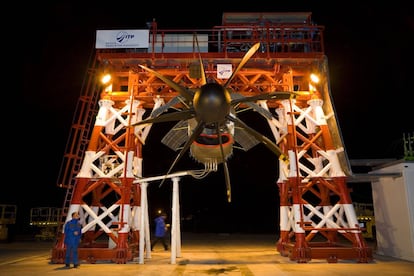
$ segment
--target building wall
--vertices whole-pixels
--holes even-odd
[[[402,162],[393,163],[371,172],[377,174],[388,173],[401,173],[401,177],[382,177],[377,181],[372,181],[372,188],[374,208],[376,222],[377,254],[382,255],[389,256],[410,261],[414,261],[414,162]]]

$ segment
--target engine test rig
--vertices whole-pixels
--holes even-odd
[[[280,237],[274,248],[282,255],[301,264],[316,259],[325,259],[329,262],[336,262],[340,259],[352,259],[364,263],[372,260],[372,251],[364,240],[347,184],[347,177],[351,172],[335,112],[330,89],[327,58],[324,52],[323,33],[324,27],[314,23],[309,12],[293,13],[223,13],[222,24],[211,29],[193,30],[159,29],[155,20],[149,23],[149,28],[139,30],[133,35],[127,30],[113,30],[102,33],[117,36],[113,43],[105,43],[97,40],[97,45],[76,110],[57,184],[67,190],[56,240],[52,252],[52,263],[64,263],[63,225],[72,211],[80,211],[83,237],[79,250],[79,259],[93,263],[102,259],[124,264],[136,257],[143,258],[143,236],[147,235],[147,210],[145,196],[147,181],[143,179],[142,165],[146,157],[142,155],[142,148],[151,126],[141,129],[130,127],[133,123],[142,120],[146,110],[155,110],[179,94],[158,78],[137,66],[143,64],[190,88],[199,86],[197,69],[200,54],[209,77],[222,82],[217,69],[222,64],[234,68],[252,44],[260,42],[262,46],[238,73],[230,85],[232,90],[248,96],[277,91],[295,91],[304,93],[294,99],[261,101],[256,103],[271,114],[266,119],[277,144],[289,158],[289,163],[280,162],[277,184],[279,188],[280,204]],[[142,36],[141,43],[132,46],[120,47],[125,40]],[[100,75],[109,72],[113,77],[108,85],[100,84]],[[312,76],[319,76],[318,83]],[[195,44],[194,33],[199,44]]]

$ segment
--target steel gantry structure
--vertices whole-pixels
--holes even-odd
[[[274,249],[300,264],[315,259],[325,259],[329,262],[335,262],[339,259],[354,259],[361,263],[372,260],[372,251],[366,244],[359,226],[346,180],[350,170],[331,96],[327,61],[323,44],[323,27],[312,22],[311,13],[224,13],[222,25],[206,30],[159,30],[156,21],[150,22],[150,28],[143,31],[148,46],[97,48],[76,111],[57,185],[67,189],[58,235],[52,251],[52,262],[60,263],[64,262],[63,225],[73,211],[80,211],[83,237],[79,250],[80,259],[92,262],[103,260],[125,263],[142,254],[142,236],[148,234],[148,226],[145,222],[148,210],[145,204],[146,183],[142,179],[142,165],[147,157],[142,155],[142,147],[152,126],[138,127],[132,125],[142,120],[146,110],[155,110],[176,97],[179,93],[154,75],[138,66],[144,65],[189,88],[200,87],[199,65],[202,61],[207,77],[221,83],[226,82],[218,68],[225,65],[235,68],[245,53],[253,44],[260,42],[260,48],[237,74],[229,86],[232,90],[247,97],[271,92],[294,91],[300,96],[290,99],[257,101],[262,115],[266,118],[275,142],[289,158],[288,162],[280,161],[278,184],[280,200],[280,237]],[[102,85],[99,80],[102,73],[112,73],[111,84]],[[128,36],[128,30],[118,30],[118,38]],[[178,102],[171,106],[178,109],[183,105]],[[319,76],[319,82],[314,81],[313,76]]]

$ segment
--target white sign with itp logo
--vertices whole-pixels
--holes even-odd
[[[232,68],[232,64],[217,64],[217,78],[220,79],[227,79],[231,76],[233,71]]]
[[[149,30],[145,29],[140,30],[96,30],[96,44],[95,48],[98,49],[121,48],[149,48]]]

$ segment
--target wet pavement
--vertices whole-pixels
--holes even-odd
[[[79,268],[66,269],[63,264],[54,264],[50,262],[51,256],[52,242],[28,240],[5,243],[0,243],[0,275],[85,275],[89,276],[100,275],[200,275],[244,275],[248,276],[257,275],[362,275],[410,275],[414,275],[414,262],[402,260],[376,254],[374,249],[373,261],[368,263],[359,263],[354,260],[340,260],[336,263],[329,263],[325,260],[319,259],[313,259],[306,263],[298,263],[280,255],[276,249],[277,236],[272,235],[222,234],[192,234],[182,233],[181,255],[173,259],[170,251],[165,251],[161,245],[156,245],[149,258],[145,258],[143,263],[139,263],[138,258],[124,264],[116,264],[111,262],[101,261],[94,264],[83,262]]]

